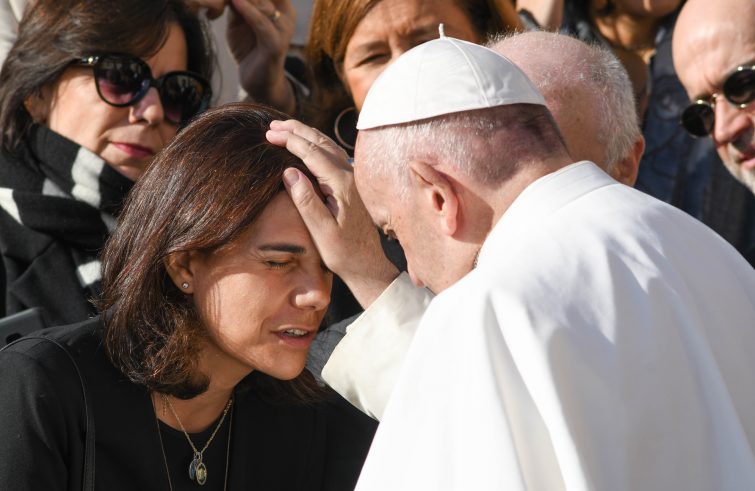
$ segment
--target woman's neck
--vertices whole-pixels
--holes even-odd
[[[209,389],[203,393],[191,399],[185,400],[156,392],[152,393],[153,402],[158,419],[169,426],[179,431],[183,429],[189,433],[197,433],[205,430],[217,420],[225,409],[233,391],[213,391]]]
[[[200,432],[206,429],[220,417],[233,393],[235,386],[247,375],[251,372],[249,368],[229,359],[212,346],[208,346],[199,354],[198,372],[209,376],[209,384],[206,391],[190,399],[183,399],[158,393],[152,394],[155,409],[157,417],[166,424],[174,429],[181,430],[181,426],[177,420],[176,415],[187,432],[192,433]],[[170,407],[175,411],[175,416]]]

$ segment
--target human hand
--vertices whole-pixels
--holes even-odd
[[[227,39],[230,50],[239,67],[240,84],[253,100],[268,104],[282,111],[290,114],[297,108],[293,90],[284,73],[285,58],[294,33],[296,12],[290,0],[230,0],[231,9],[227,32]]]
[[[193,8],[198,9],[203,8],[207,9],[207,17],[210,19],[214,19],[220,16],[223,12],[226,6],[230,0],[190,0],[189,3]]]
[[[314,242],[327,266],[345,282],[361,305],[366,309],[400,273],[384,254],[378,233],[356,189],[352,168],[347,161],[348,157],[344,150],[320,132],[295,120],[272,122],[266,136],[271,143],[285,147],[293,154],[300,158],[314,175],[325,198],[325,203],[320,199],[309,180],[299,171],[293,168],[285,169],[284,180],[287,190],[311,234]]]

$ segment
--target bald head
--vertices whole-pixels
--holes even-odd
[[[545,32],[529,32],[496,39],[490,47],[519,65],[541,92],[563,135],[572,158],[576,160],[591,160],[622,182],[632,185],[636,178],[637,169],[644,144],[638,122],[631,84],[624,68],[612,53],[599,47],[591,46],[568,36]]]
[[[712,94],[721,94],[724,81],[739,66],[755,65],[755,3],[751,0],[689,0],[680,13],[673,33],[673,56],[675,69],[691,100],[711,101]],[[722,160],[732,174],[755,192],[755,103],[750,103],[743,108],[728,103],[720,96],[715,99],[715,124],[711,135]]]

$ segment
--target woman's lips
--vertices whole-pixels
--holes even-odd
[[[156,153],[148,147],[145,147],[135,144],[119,142],[114,142],[113,145],[114,146],[125,153],[131,157],[139,159],[151,158]]]
[[[755,170],[755,148],[739,158],[739,164],[745,169],[749,171]]]
[[[274,333],[279,339],[288,345],[294,348],[301,349],[308,349],[314,338],[317,330],[312,330],[303,335],[291,335],[285,331],[278,331]]]

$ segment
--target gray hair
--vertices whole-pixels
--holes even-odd
[[[357,149],[357,163],[366,167],[371,178],[389,175],[393,176],[399,196],[405,196],[409,180],[408,163],[413,160],[422,160],[432,165],[441,164],[446,165],[479,182],[489,185],[500,183],[510,178],[524,165],[537,162],[564,151],[565,146],[556,124],[548,110],[544,106],[529,104],[513,104],[491,108],[449,114],[415,122],[360,131]]]
[[[618,163],[630,154],[636,141],[642,136],[631,83],[624,67],[610,50],[598,45],[590,45],[569,36],[539,31],[497,37],[490,44],[491,48],[510,58],[519,65],[543,95],[548,105],[559,120],[557,106],[567,98],[573,98],[577,94],[585,94],[579,108],[584,108],[586,116],[597,122],[598,132],[595,136],[595,144],[603,148],[604,162],[595,162],[603,165],[610,174]]]

